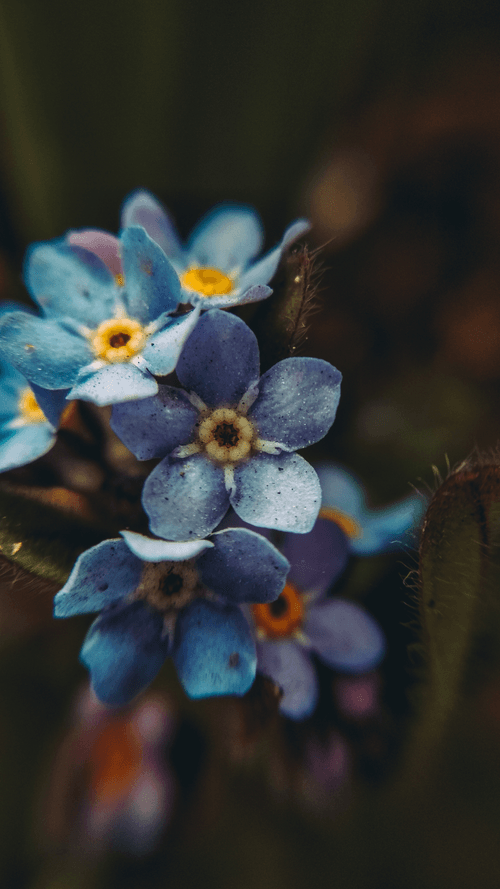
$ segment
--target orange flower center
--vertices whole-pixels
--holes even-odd
[[[90,771],[90,790],[93,798],[107,803],[114,802],[130,791],[140,772],[142,755],[142,747],[139,737],[130,725],[124,719],[113,719],[100,733],[93,746],[89,761]]]
[[[323,518],[336,523],[344,532],[349,538],[360,538],[362,535],[362,529],[358,522],[357,522],[349,515],[333,508],[328,507],[324,507],[320,509],[319,518]]]
[[[303,600],[299,592],[291,583],[287,583],[279,597],[274,602],[263,604],[255,604],[252,608],[255,621],[258,629],[266,636],[270,638],[278,638],[290,636],[301,626],[304,614],[304,607]]]
[[[229,294],[233,289],[234,285],[233,280],[216,268],[201,267],[199,268],[192,268],[185,272],[180,278],[182,286],[189,290],[193,290],[206,297]]]

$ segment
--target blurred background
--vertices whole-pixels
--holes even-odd
[[[83,226],[117,231],[121,201],[133,188],[146,187],[165,202],[185,237],[204,211],[223,199],[253,204],[263,218],[269,247],[297,215],[311,218],[310,249],[316,249],[317,297],[301,353],[328,359],[345,374],[339,415],[327,438],[308,452],[308,460],[336,459],[362,477],[373,506],[434,488],[433,465],[442,473],[472,452],[496,448],[500,432],[500,7],[489,0],[326,0],[227,3],[192,0],[134,3],[0,0],[0,298],[28,301],[20,272],[27,245]],[[363,889],[497,887],[500,883],[500,679],[494,668],[461,706],[432,781],[420,792],[404,793],[397,778],[415,707],[415,589],[402,581],[418,564],[412,551],[365,560],[351,568],[341,590],[363,601],[384,627],[389,655],[362,692],[365,720],[325,706],[308,724],[293,725],[277,716],[264,682],[244,701],[186,702],[168,665],[158,682],[146,730],[132,707],[126,729],[118,731],[85,700],[85,673],[77,661],[86,619],[52,623],[51,591],[28,580],[14,584],[4,563],[0,616],[0,885],[9,889],[152,889],[183,886],[295,889],[308,885]],[[85,847],[85,813],[97,786],[106,803],[96,832],[103,837],[112,812],[122,812],[145,748],[152,774],[161,760],[162,799],[152,798],[144,821],[156,825],[141,848],[133,850],[125,820],[105,850]],[[319,761],[318,736],[328,767],[314,776]],[[125,777],[116,797],[116,774]]]

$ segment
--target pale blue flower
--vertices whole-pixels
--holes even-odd
[[[168,655],[172,656],[180,680],[189,696],[197,698],[215,695],[244,694],[253,682],[256,666],[255,646],[250,628],[239,606],[246,602],[270,602],[278,596],[285,583],[288,562],[269,541],[255,532],[239,528],[216,532],[210,539],[179,542],[151,539],[130,531],[121,531],[122,539],[106,540],[83,553],[78,559],[66,584],[55,598],[55,617],[102,611],[87,633],[80,658],[91,673],[92,686],[100,701],[113,705],[125,704],[152,682]]]
[[[418,493],[413,493],[397,502],[388,506],[371,509],[367,506],[365,490],[361,482],[353,473],[334,463],[326,463],[316,467],[322,490],[322,504],[321,515],[339,524],[348,535],[350,548],[355,555],[364,556],[401,549],[403,545],[414,545],[417,541],[417,533],[421,525],[427,506],[426,498]]]
[[[341,375],[332,365],[319,359],[296,357],[281,361],[259,378],[259,352],[256,337],[241,319],[216,309],[203,315],[181,354],[176,370],[182,389],[162,385],[156,397],[114,406],[111,427],[138,459],[164,458],[148,477],[143,488],[143,502],[153,532],[172,541],[204,536],[219,524],[231,504],[240,518],[252,525],[304,533],[312,528],[320,507],[321,491],[315,470],[294,452],[321,439],[333,424],[339,400]]]
[[[132,193],[125,201],[122,210],[122,226],[141,225],[163,250],[179,274],[184,292],[184,299],[192,304],[202,303],[202,309],[225,308],[261,300],[270,295],[272,291],[267,285],[277,270],[281,257],[288,247],[311,227],[307,220],[299,219],[288,227],[280,243],[263,257],[256,259],[261,249],[264,237],[261,221],[253,208],[244,205],[230,204],[219,204],[199,222],[185,245],[181,244],[170,216],[155,197],[144,189]]]
[[[166,375],[173,370],[185,340],[197,322],[198,310],[176,317],[181,294],[179,281],[176,273],[162,251],[140,227],[132,227],[121,233],[120,246],[124,275],[114,275],[97,255],[62,239],[34,245],[28,253],[25,265],[25,278],[28,289],[42,310],[44,317],[18,311],[3,315],[0,320],[0,343],[4,356],[31,382],[46,389],[69,389],[68,399],[88,400],[100,405],[150,396],[159,391],[154,375]]]

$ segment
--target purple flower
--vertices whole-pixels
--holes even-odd
[[[288,358],[275,365],[259,379],[259,353],[256,337],[241,319],[216,309],[203,315],[181,354],[176,370],[183,389],[161,386],[157,397],[114,406],[111,427],[138,459],[164,458],[148,477],[143,490],[143,506],[149,516],[151,531],[172,541],[204,536],[219,524],[231,504],[238,515],[248,524],[305,533],[312,528],[319,509],[321,492],[316,473],[304,459],[292,452],[320,440],[333,423],[339,401],[341,373],[327,362],[312,358]]]
[[[384,655],[385,643],[383,634],[377,623],[361,606],[338,597],[328,598],[325,594],[344,568],[349,555],[349,546],[346,536],[335,523],[319,518],[310,534],[300,536],[287,534],[282,549],[291,565],[286,586],[278,598],[272,603],[254,605],[252,609],[257,635],[258,671],[276,682],[284,692],[279,706],[284,715],[296,719],[303,719],[312,713],[316,705],[318,693],[317,677],[310,655],[314,653],[328,666],[343,673],[354,674],[372,670]]]
[[[170,217],[155,197],[144,189],[132,193],[125,201],[122,212],[122,226],[141,225],[163,250],[179,274],[184,293],[184,299],[192,304],[202,303],[202,309],[225,308],[261,300],[273,293],[267,285],[275,273],[284,251],[311,227],[307,220],[299,219],[287,228],[279,245],[263,257],[255,260],[263,244],[263,229],[259,217],[251,207],[234,204],[222,204],[217,206],[198,223],[185,246],[181,245]]]
[[[239,606],[246,602],[269,602],[277,597],[285,582],[289,562],[263,536],[245,529],[227,529],[213,535],[211,540],[175,542],[151,539],[130,531],[121,532],[123,539],[106,540],[83,553],[77,560],[68,581],[55,597],[54,611],[56,618],[102,611],[88,631],[81,653],[81,660],[91,672],[92,686],[99,700],[112,705],[125,704],[152,682],[168,655],[172,656],[181,682],[189,696],[196,698],[214,695],[245,694],[255,678],[256,658],[252,634]]]
[[[176,273],[162,251],[140,227],[126,229],[120,237],[120,251],[124,274],[114,274],[95,253],[62,239],[34,245],[28,253],[25,265],[25,278],[27,286],[45,317],[17,311],[2,315],[0,322],[0,342],[5,358],[32,383],[49,390],[69,389],[68,398],[88,400],[100,405],[150,396],[159,391],[154,375],[165,375],[172,371],[185,341],[197,321],[199,310],[176,316],[181,296],[180,284]]]

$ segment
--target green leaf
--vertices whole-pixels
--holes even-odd
[[[0,554],[10,561],[20,566],[31,574],[64,585],[78,554],[101,540],[103,536],[93,530],[76,515],[40,502],[24,492],[19,491],[4,482],[0,487]]]

